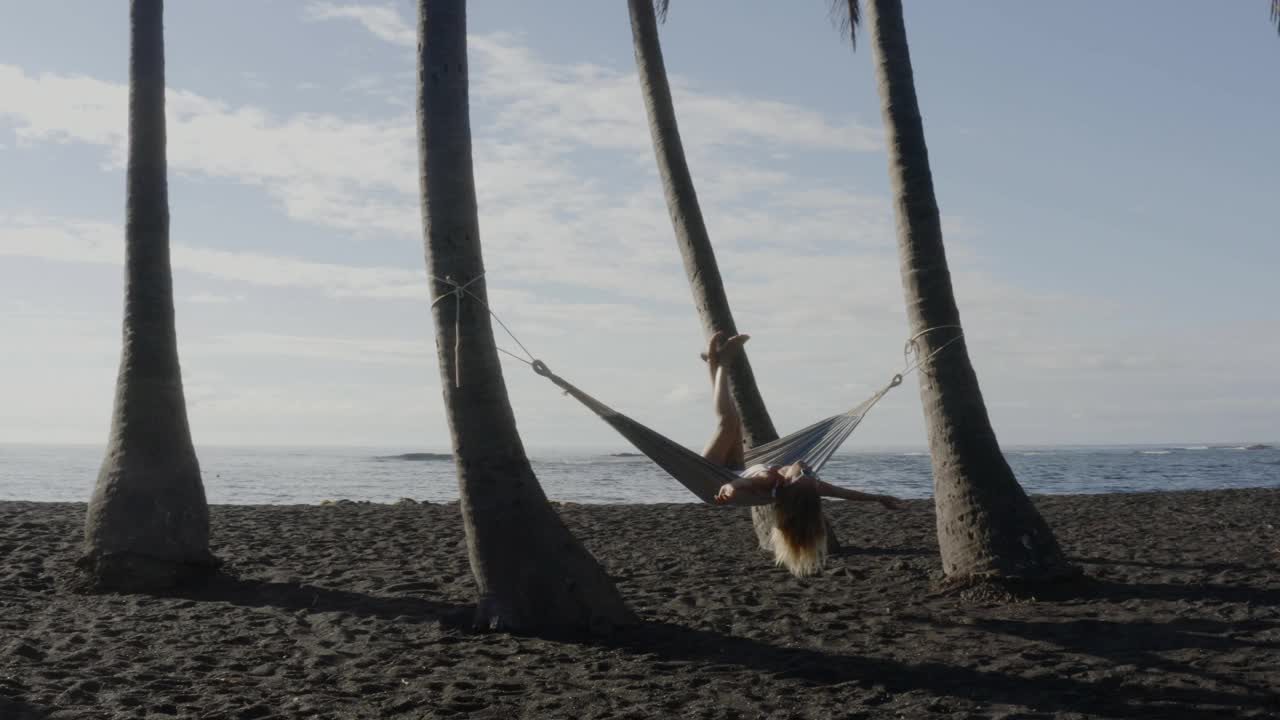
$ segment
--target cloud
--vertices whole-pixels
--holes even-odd
[[[411,47],[416,46],[416,30],[403,19],[397,9],[391,6],[362,4],[343,4],[332,2],[312,2],[306,7],[305,15],[309,20],[316,21],[339,19],[353,20],[381,39],[396,45]]]
[[[472,77],[472,94],[481,101],[498,105],[496,127],[592,148],[631,151],[651,158],[650,136],[636,74],[588,63],[562,65],[546,62],[508,33],[468,36],[469,50],[477,70]],[[883,149],[880,131],[851,120],[833,122],[820,113],[788,103],[707,92],[688,80],[674,75],[670,80],[684,144],[699,153],[718,148],[763,145],[775,150],[785,147],[803,150],[874,152]]]
[[[688,383],[683,383],[673,388],[662,396],[662,400],[664,404],[671,405],[684,405],[690,403],[695,397],[695,393]]]
[[[50,73],[29,75],[20,67],[0,64],[0,82],[6,101],[0,108],[0,118],[6,118],[14,123],[14,131],[20,145],[26,146],[36,142],[81,142],[120,150],[125,142],[127,99],[123,86],[105,82],[81,75],[61,75]]]
[[[418,340],[387,338],[321,337],[257,332],[220,335],[188,345],[188,350],[208,356],[263,356],[338,361],[357,364],[428,366],[433,360],[430,355],[432,343],[425,337]]]
[[[633,75],[583,67],[545,64],[503,35],[477,39],[479,88],[506,107],[477,132],[475,152],[483,225],[493,271],[521,282],[545,280],[633,297],[682,301],[685,295],[677,260],[669,250],[670,230],[663,201],[647,170],[636,170],[627,188],[607,189],[577,164],[574,154],[577,141],[599,148],[647,149],[648,139]],[[169,90],[169,160],[172,171],[235,181],[260,189],[280,203],[288,217],[365,237],[420,237],[413,121],[409,115],[377,120],[350,120],[331,115],[302,113],[284,118],[259,107],[233,105],[188,91]],[[12,66],[0,66],[0,93],[14,100],[4,110],[25,142],[79,142],[106,147],[108,161],[118,167],[125,153],[126,87],[79,76],[32,75]],[[720,215],[726,242],[810,243],[838,232],[860,236],[879,231],[857,221],[857,204],[848,194],[828,193],[780,171],[711,168],[708,196],[731,204],[748,193],[788,188],[752,212]],[[707,98],[707,124],[725,128],[717,141],[748,146],[761,140],[753,130],[738,126],[727,114],[785,111],[773,104],[764,109],[744,107],[739,100]],[[803,217],[782,215],[787,203],[807,190],[814,193]],[[325,5],[316,17],[355,17],[353,8]],[[366,280],[339,292],[372,295]],[[525,120],[517,133],[506,126],[514,112]],[[807,130],[791,139],[800,144],[815,142]],[[843,141],[833,135],[829,147],[840,149]],[[520,81],[510,86],[500,80],[514,76]],[[408,293],[401,285],[391,295]]]
[[[559,65],[545,62],[510,33],[470,34],[469,49],[479,70],[472,77],[473,96],[502,103],[499,127],[532,129],[533,133],[599,148],[648,150],[649,140],[635,75],[590,63]],[[722,144],[779,143],[806,149],[840,149],[858,152],[878,151],[884,146],[880,130],[851,121],[832,123],[820,113],[788,103],[706,93],[684,77],[672,76],[670,80],[687,144],[701,148]],[[358,23],[378,38],[400,47],[416,47],[416,29],[394,6],[350,3],[312,2],[303,13],[309,21],[350,20]]]
[[[365,193],[394,192],[402,199],[417,196],[413,124],[409,118],[370,121],[348,120],[333,115],[301,113],[284,119],[253,105],[238,107],[188,91],[170,88],[167,94],[168,163],[172,173],[192,173],[261,187],[282,203],[291,217],[324,224],[339,216],[314,212],[328,200],[361,205]],[[19,142],[29,146],[37,142],[80,143],[105,147],[110,165],[123,166],[127,140],[127,86],[77,75],[29,74],[16,66],[0,65],[0,91],[7,99],[0,113],[12,122]],[[391,223],[379,228],[401,233],[411,230],[411,225]],[[361,219],[367,222],[378,208],[375,204]]]
[[[246,298],[243,294],[231,295],[222,294],[207,292],[202,292],[184,296],[182,300],[189,303],[201,305],[220,305],[244,302]]]
[[[425,273],[397,268],[356,266],[317,262],[259,253],[236,252],[172,244],[171,263],[174,270],[261,287],[308,289],[337,297],[392,298],[427,298],[429,289]],[[20,214],[0,214],[0,256],[31,257],[78,263],[124,264],[124,228],[111,223]]]

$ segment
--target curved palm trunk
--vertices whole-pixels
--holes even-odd
[[[938,534],[944,573],[953,580],[973,577],[1044,578],[1072,572],[1051,531],[1016,480],[997,442],[963,338],[923,365],[919,377],[933,465]],[[918,107],[900,0],[868,0],[868,17],[887,143],[896,212],[901,269],[912,334],[931,328],[961,325],[945,255],[920,111]],[[920,357],[926,358],[956,336],[956,329],[927,333],[919,339]]]
[[[515,630],[551,629],[598,630],[634,621],[606,573],[571,534],[551,508],[527,460],[508,399],[488,314],[476,299],[451,297],[436,303],[434,315],[441,378],[460,484],[461,506],[471,567],[479,589],[475,622],[482,627]],[[469,282],[483,273],[469,118],[465,0],[419,0],[418,114],[420,181],[428,274]],[[467,288],[479,298],[487,298],[482,279]],[[435,295],[448,293],[449,285],[433,282]],[[464,369],[458,385],[455,362]]]
[[[662,55],[653,0],[629,0],[629,4],[635,56],[653,143],[666,199],[695,304],[708,337],[719,331],[731,336],[737,332],[683,149]],[[741,414],[746,442],[753,446],[776,440],[778,436],[757,386],[750,365],[744,354],[742,361],[731,367],[729,372],[731,392]]]
[[[133,0],[131,4],[131,37],[124,319],[122,351],[108,448],[87,513],[85,545],[81,565],[100,589],[138,590],[161,589],[216,564],[209,551],[208,506],[188,425],[177,347],[169,248],[169,212],[167,203],[163,0]]]
[[[737,331],[683,149],[661,49],[653,0],[628,0],[637,68],[659,171],[663,183],[665,196],[696,308],[708,337],[719,331],[733,336]],[[739,409],[747,445],[752,447],[776,440],[778,436],[755,380],[749,361],[744,353],[740,361],[729,368],[730,392]],[[760,548],[770,550],[774,515],[771,505],[751,509],[753,524]],[[829,527],[828,537],[833,546],[838,544],[834,530]]]

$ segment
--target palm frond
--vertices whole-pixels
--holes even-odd
[[[829,15],[830,19],[841,35],[848,39],[852,48],[856,49],[856,37],[861,18],[859,0],[832,0]],[[1273,3],[1280,3],[1280,0],[1273,0]]]
[[[669,0],[653,0],[657,18],[660,23],[665,23],[669,7]],[[1280,0],[1275,1],[1280,2]]]

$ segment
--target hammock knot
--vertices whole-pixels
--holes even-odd
[[[904,379],[902,374],[895,374],[892,378],[889,387],[892,388],[900,386]]]
[[[547,365],[542,360],[535,359],[530,364],[535,373],[541,376],[549,378],[552,374]]]

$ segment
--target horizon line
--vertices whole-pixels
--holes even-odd
[[[1001,445],[1001,450],[1108,448],[1140,448],[1154,447],[1184,449],[1207,448],[1231,448],[1261,445],[1272,447],[1280,446],[1280,440],[1229,440],[1225,441],[1149,441],[1093,443],[1012,443]],[[400,448],[402,453],[452,453],[452,449],[444,446],[415,446],[404,444],[379,445],[375,444],[271,443],[195,443],[197,453],[201,448],[216,449],[289,449],[372,450],[385,451]],[[552,443],[525,444],[526,451],[557,450],[592,451],[614,453],[641,453],[627,445]],[[106,448],[107,443],[23,441],[0,440],[0,447],[85,448]],[[836,454],[894,452],[929,452],[928,445],[908,444],[885,444],[843,449]]]

